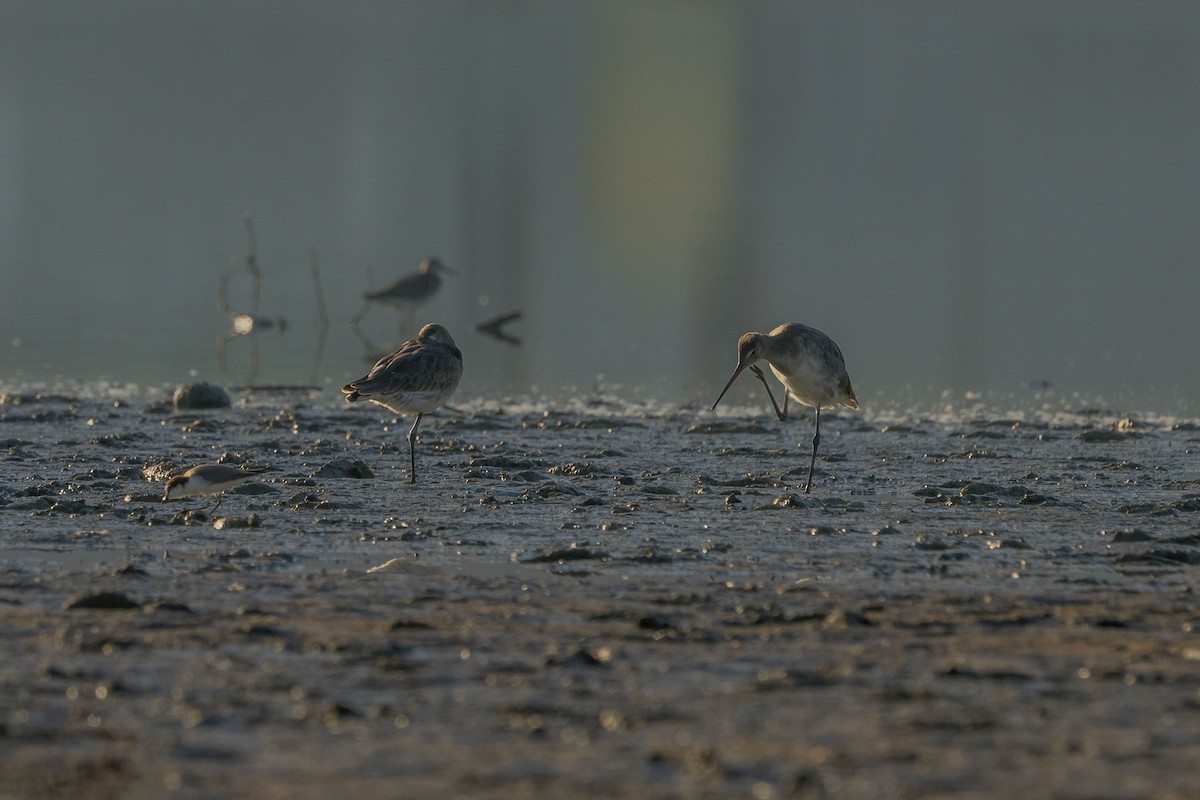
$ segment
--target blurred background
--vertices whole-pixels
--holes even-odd
[[[260,0],[4,1],[0,6],[0,380],[93,379],[155,383],[199,378],[227,382],[339,384],[364,372],[373,353],[349,327],[364,298],[434,255],[455,272],[413,316],[446,324],[466,354],[466,393],[605,388],[710,403],[735,364],[737,335],[797,320],[822,329],[840,343],[861,400],[914,390],[1130,393],[1151,407],[1196,405],[1200,260],[1200,5],[1190,0],[1127,2],[620,2],[267,2]],[[253,212],[262,282],[260,316],[287,319],[286,330],[255,335],[261,364],[251,370],[249,337],[229,336],[232,318],[217,306],[221,277],[248,249],[243,213]],[[397,344],[402,314],[373,306],[359,331],[382,349]],[[309,251],[315,251],[330,328],[314,374],[318,327]],[[482,334],[476,324],[518,309],[524,315],[506,327],[519,347]],[[240,272],[229,280],[230,306],[248,307],[252,283]]]

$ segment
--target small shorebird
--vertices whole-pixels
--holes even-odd
[[[441,273],[452,273],[450,269],[446,267],[436,258],[431,257],[423,260],[415,272],[401,277],[383,289],[365,294],[365,305],[352,322],[353,327],[362,319],[371,303],[380,303],[393,306],[402,311],[404,315],[402,326],[405,333],[411,329],[412,318],[416,308],[433,297],[442,283]]]
[[[714,405],[713,410],[739,375],[748,368],[760,379],[767,390],[778,419],[786,420],[789,395],[800,403],[815,408],[815,426],[808,479],[804,491],[809,494],[820,439],[819,430],[821,407],[843,405],[856,410],[859,406],[839,347],[828,335],[814,328],[797,323],[779,325],[768,334],[749,332],[740,337],[738,344],[738,364]],[[761,370],[755,363],[766,359],[772,371],[785,387],[784,408],[780,409]]]
[[[407,436],[410,453],[410,483],[416,483],[414,446],[418,427],[423,415],[443,405],[455,391],[463,371],[462,354],[447,329],[438,323],[424,325],[414,339],[407,341],[395,352],[379,360],[367,375],[341,387],[349,403],[366,399],[401,415],[415,414],[416,418]]]
[[[245,469],[219,464],[207,464],[193,467],[180,474],[170,477],[166,483],[163,501],[185,497],[218,495],[217,503],[209,513],[215,513],[223,498],[223,492],[234,487],[247,483],[266,471],[266,469]]]

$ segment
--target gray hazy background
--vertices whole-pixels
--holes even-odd
[[[1019,391],[1045,380],[1062,392],[1139,393],[1147,406],[1193,405],[1200,383],[1196,368],[1200,267],[1200,3],[1190,2],[593,2],[70,2],[2,0],[0,21],[0,379],[222,380],[214,344],[230,324],[216,306],[219,275],[246,245],[241,215],[253,211],[265,284],[260,313],[290,321],[284,335],[259,337],[263,382],[307,382],[315,337],[308,251],[317,249],[332,328],[319,379],[336,384],[363,373],[363,350],[347,326],[369,284],[376,289],[435,254],[458,273],[417,317],[447,324],[467,356],[464,391],[604,385],[675,399],[712,399],[733,367],[738,334],[796,320],[824,329],[841,344],[859,395],[866,401],[906,388]],[[508,347],[474,332],[476,322],[518,308],[523,348]],[[363,324],[374,340],[395,344],[398,315],[376,308]],[[233,373],[246,372],[246,341],[233,341],[228,352]]]

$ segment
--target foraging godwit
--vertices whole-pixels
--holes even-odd
[[[366,399],[401,415],[415,414],[416,418],[407,436],[410,452],[410,483],[416,483],[415,450],[416,433],[423,415],[443,405],[455,391],[463,372],[462,355],[447,329],[438,323],[424,325],[414,339],[405,342],[397,351],[379,360],[365,376],[342,387],[348,402]]]
[[[819,431],[821,407],[843,405],[856,410],[859,406],[839,347],[828,335],[814,328],[797,323],[779,325],[768,334],[749,332],[740,337],[738,344],[738,364],[714,405],[714,409],[737,377],[748,368],[760,379],[767,390],[778,419],[782,421],[787,418],[788,397],[794,397],[800,404],[815,407],[815,425],[808,478],[804,491],[809,494],[820,438]],[[766,359],[772,371],[785,387],[785,403],[781,411],[762,372],[755,364]]]

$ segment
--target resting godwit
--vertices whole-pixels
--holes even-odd
[[[184,497],[218,495],[217,503],[209,513],[215,513],[223,498],[223,491],[249,482],[267,469],[245,469],[219,464],[208,464],[196,466],[169,478],[165,486],[163,501]]]
[[[788,396],[815,409],[815,425],[808,478],[804,491],[810,493],[819,440],[820,413],[822,406],[844,405],[857,410],[859,406],[839,347],[828,335],[814,328],[798,323],[789,323],[778,326],[768,334],[749,332],[740,337],[738,344],[738,364],[714,405],[714,409],[737,377],[748,368],[764,383],[779,421],[787,419]],[[786,390],[784,408],[780,410],[761,370],[755,364],[761,360],[766,360],[775,376],[782,382]]]
[[[424,325],[414,339],[405,342],[397,351],[379,360],[365,376],[342,387],[348,402],[366,399],[401,415],[416,414],[416,418],[407,436],[410,452],[410,483],[416,483],[415,450],[416,433],[423,415],[443,405],[455,391],[463,371],[462,355],[447,329],[438,323]]]

